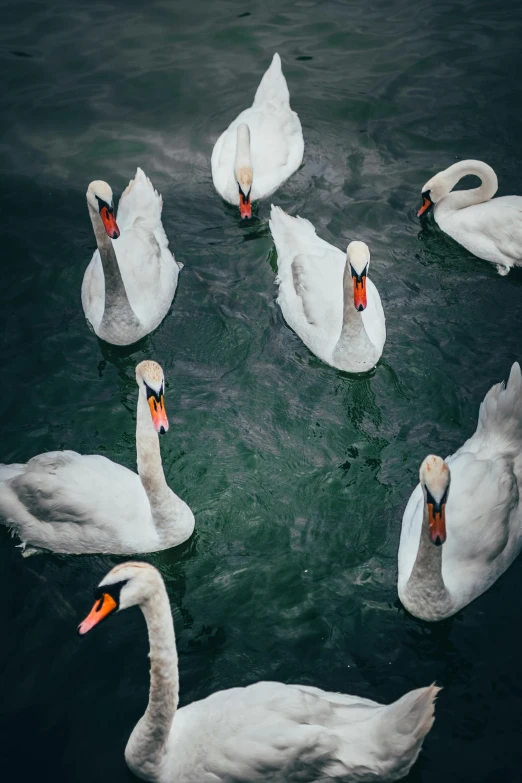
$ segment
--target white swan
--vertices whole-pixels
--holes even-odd
[[[439,689],[433,686],[412,691],[387,707],[364,698],[322,691],[316,687],[267,682],[220,691],[178,710],[178,664],[174,628],[166,589],[158,570],[146,563],[130,562],[114,567],[101,582],[96,592],[93,609],[79,627],[79,634],[84,634],[115,611],[138,605],[144,614],[148,629],[150,646],[150,691],[147,709],[131,734],[125,753],[127,764],[139,778],[157,783],[231,783],[261,781],[268,783],[297,783],[394,781],[406,775],[418,756],[423,740],[433,723],[435,697]]]
[[[104,457],[97,455],[81,455],[72,451],[49,452],[35,457],[25,464],[0,465],[0,519],[20,537],[24,549],[29,544],[26,555],[41,550],[72,554],[91,553],[129,554],[157,551],[181,544],[193,533],[194,517],[189,507],[168,488],[163,472],[158,435],[169,429],[164,403],[164,377],[162,369],[156,362],[144,361],[136,367],[136,378],[139,389],[138,396],[136,436],[138,474]]]
[[[501,275],[506,275],[513,266],[522,264],[522,196],[505,196],[492,199],[498,188],[498,181],[494,170],[486,163],[476,160],[465,160],[456,163],[431,178],[422,189],[423,204],[417,213],[419,217],[427,212],[434,205],[434,217],[441,229],[476,256],[493,263]],[[460,179],[467,175],[474,175],[482,180],[481,186],[468,190],[450,192]]]
[[[99,338],[116,345],[130,345],[154,330],[167,314],[175,293],[180,269],[168,247],[168,241],[161,221],[162,199],[139,167],[135,176],[121,196],[115,221],[112,191],[108,184],[102,181],[91,182],[87,191],[87,204],[98,247],[85,273],[82,286],[82,303],[85,315]]]
[[[520,500],[522,489],[522,395],[520,366],[514,363],[507,385],[497,384],[490,389],[480,407],[477,430],[455,454],[444,460],[432,455],[426,458],[420,467],[420,483],[413,492],[404,513],[398,558],[398,592],[403,605],[414,615],[428,621],[437,621],[451,616],[486,591],[510,565],[522,547],[522,506]]]
[[[278,276],[275,282],[279,284],[278,301],[285,320],[312,352],[327,364],[348,372],[363,372],[374,367],[382,354],[386,336],[385,319],[379,294],[372,281],[368,279],[369,249],[363,242],[355,241],[349,244],[346,254],[318,237],[312,224],[303,218],[289,216],[281,208],[272,206],[269,224],[278,255]]]
[[[297,114],[290,108],[287,84],[281,69],[281,59],[276,53],[257,90],[252,107],[242,111],[218,139],[212,152],[211,165],[214,186],[223,199],[233,205],[239,205],[242,218],[251,218],[251,202],[268,197],[297,170],[303,159],[304,143],[301,125]]]

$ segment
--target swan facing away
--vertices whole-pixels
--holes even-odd
[[[522,548],[522,508],[520,500],[522,488],[522,397],[520,366],[514,363],[507,385],[497,384],[490,389],[480,407],[477,430],[456,453],[446,459],[431,455],[426,458],[420,467],[420,481],[410,498],[403,517],[398,560],[398,592],[401,601],[409,612],[423,620],[438,621],[451,616],[486,591],[511,564]]]
[[[115,217],[112,191],[108,184],[102,181],[91,182],[87,191],[87,204],[98,247],[85,273],[82,286],[82,304],[85,315],[99,338],[116,345],[130,345],[155,329],[167,314],[175,293],[180,269],[168,247],[168,241],[161,221],[162,199],[139,167],[135,176],[123,193],[118,206],[117,221]]]
[[[204,699],[178,709],[178,664],[174,629],[167,592],[159,572],[147,563],[129,562],[114,567],[101,582],[95,594],[95,603],[89,615],[79,626],[81,636],[114,612],[138,605],[145,616],[150,641],[150,689],[147,709],[131,734],[125,753],[128,766],[139,778],[157,783],[242,783],[257,781],[275,783],[314,783],[330,781],[366,783],[373,781],[394,781],[406,775],[418,756],[423,740],[434,722],[434,698],[439,689],[433,686],[411,691],[388,707],[363,698],[324,691],[311,686],[264,682],[217,692]]]
[[[419,217],[428,212],[434,205],[434,218],[442,230],[476,256],[495,264],[500,275],[506,275],[514,265],[522,265],[522,196],[493,197],[498,188],[498,181],[494,170],[484,162],[476,160],[464,160],[456,163],[431,178],[422,189],[423,204],[417,213]],[[468,175],[475,175],[483,181],[478,188],[450,192],[460,179]]]
[[[71,554],[92,553],[129,554],[158,551],[180,544],[190,537],[194,528],[194,517],[190,508],[167,487],[162,465],[158,435],[169,428],[164,401],[164,376],[161,367],[154,361],[143,361],[136,368],[138,395],[136,438],[138,474],[100,455],[81,455],[72,451],[49,452],[32,458],[25,464],[0,465],[0,520],[19,536],[26,555],[42,550]]]
[[[279,284],[278,302],[285,320],[312,352],[324,362],[341,370],[354,373],[372,369],[381,357],[386,337],[385,319],[379,293],[368,276],[370,254],[366,243],[356,241],[349,243],[346,254],[317,236],[314,227],[308,220],[287,215],[281,208],[272,206],[269,224],[278,255],[278,276],[275,282]]]
[[[281,69],[281,60],[276,52],[269,68],[261,80],[251,107],[242,111],[218,139],[212,152],[211,165],[214,186],[223,199],[233,205],[239,205],[241,217],[249,219],[252,215],[251,202],[268,197],[297,170],[303,159],[304,143],[301,125],[297,114],[290,108],[288,87]]]

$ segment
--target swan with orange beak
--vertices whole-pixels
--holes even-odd
[[[252,218],[252,202],[269,197],[289,177],[297,170],[303,159],[304,143],[301,125],[297,114],[290,108],[288,87],[282,71],[280,56],[276,53],[257,90],[253,105],[241,112],[217,140],[212,153],[211,166],[214,186],[223,199],[234,206],[239,206],[241,219]]]
[[[382,354],[386,337],[385,318],[379,294],[373,282],[369,279],[370,251],[365,243],[357,240],[350,242],[345,253],[317,236],[313,224],[302,218],[289,216],[279,207],[273,205],[269,224],[278,255],[278,275],[275,282],[279,284],[278,301],[285,320],[310,350],[324,362],[339,369],[353,373],[366,372],[374,367]]]
[[[159,437],[169,429],[165,403],[165,380],[162,367],[153,360],[145,360],[136,365],[135,376],[138,388],[136,418],[136,450],[138,474],[102,455],[82,455],[72,451],[47,452],[32,458],[27,464],[0,465],[0,518],[20,537],[26,554],[41,550],[70,554],[102,553],[121,554],[155,552],[180,544],[190,537],[194,528],[194,516],[188,505],[171,490],[166,481],[162,464]]]
[[[168,241],[161,222],[162,199],[140,168],[121,196],[116,217],[112,190],[106,182],[97,179],[90,183],[86,194],[88,209],[96,240],[97,248],[85,273],[82,286],[82,304],[86,317],[98,337],[112,344],[127,345],[134,343],[157,327],[169,310],[176,288],[180,269],[168,247]]]
[[[522,377],[519,365],[514,363],[507,384],[497,384],[490,389],[481,405],[476,431],[456,453],[446,459],[431,455],[422,462],[419,474],[420,483],[411,496],[403,517],[398,559],[398,592],[402,603],[411,614],[428,621],[437,621],[452,616],[488,589],[509,566],[522,548],[522,508],[519,489],[522,485]]]

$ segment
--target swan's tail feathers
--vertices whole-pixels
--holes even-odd
[[[512,366],[508,381],[496,384],[489,390],[480,406],[477,430],[477,434],[486,437],[500,437],[504,443],[511,443],[519,450],[522,434],[522,375],[519,363],[515,362]]]
[[[441,689],[434,684],[430,686],[418,689],[409,692],[395,702],[383,709],[379,717],[379,732],[384,746],[391,745],[394,753],[389,755],[405,766],[404,775],[415,761],[420,751],[424,739],[434,723],[435,699]]]
[[[269,222],[270,230],[277,250],[278,258],[281,258],[288,254],[289,258],[293,258],[300,250],[309,249],[309,242],[317,237],[313,224],[309,221],[300,217],[293,217],[284,212],[280,207],[271,205],[271,212]],[[304,242],[305,248],[301,248]]]
[[[265,73],[259,85],[255,95],[253,106],[258,107],[264,104],[269,104],[278,107],[289,107],[289,102],[290,98],[286,80],[282,72],[280,55],[275,52],[271,65]]]
[[[150,180],[145,174],[142,169],[138,167],[134,179],[130,180],[129,184],[123,192],[118,205],[117,218],[118,225],[121,231],[131,228],[137,217],[143,218],[152,226],[161,224],[162,204],[162,197],[154,188]]]

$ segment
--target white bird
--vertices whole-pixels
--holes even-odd
[[[154,330],[167,314],[175,293],[180,269],[184,265],[176,263],[168,247],[168,240],[161,221],[162,199],[139,167],[135,176],[123,193],[119,201],[116,224],[112,190],[104,181],[91,181],[87,191],[87,204],[98,248],[85,272],[82,287],[82,303],[85,315],[98,337],[114,345],[130,345]]]
[[[498,181],[494,170],[484,162],[476,160],[464,160],[456,163],[431,178],[422,189],[423,204],[417,213],[419,217],[429,211],[434,205],[434,218],[442,230],[476,256],[495,264],[500,275],[506,275],[514,265],[522,265],[522,196],[507,196],[492,198],[498,189]],[[450,192],[463,176],[474,175],[481,179],[482,183],[478,188]]]
[[[275,282],[279,284],[278,301],[285,320],[312,352],[324,362],[339,369],[353,373],[371,370],[381,357],[386,337],[385,319],[379,293],[368,276],[370,254],[366,243],[355,241],[349,243],[346,254],[316,235],[314,226],[306,219],[288,216],[281,208],[272,206],[269,224],[278,255],[278,275]]]
[[[194,528],[194,517],[190,509],[167,485],[162,466],[158,434],[166,431],[169,427],[164,404],[164,375],[160,366],[154,361],[143,361],[135,368],[138,388],[136,439],[138,474],[100,455],[81,455],[72,451],[49,452],[32,458],[25,464],[0,465],[0,518],[22,541],[23,554],[32,554],[41,550],[72,554],[91,553],[127,554],[153,552],[179,545],[191,536]]]
[[[288,87],[281,69],[281,59],[276,53],[257,90],[253,105],[241,112],[217,140],[212,153],[211,166],[214,186],[224,200],[233,205],[239,205],[242,218],[251,218],[251,202],[268,197],[297,170],[303,159],[304,143],[301,125],[297,114],[290,108]]]
[[[295,783],[395,781],[406,775],[418,756],[424,739],[434,721],[434,700],[439,688],[432,686],[412,691],[387,707],[364,698],[323,691],[311,686],[264,682],[217,692],[177,710],[179,687],[176,641],[168,597],[162,578],[152,565],[129,561],[113,568],[101,582],[95,593],[95,605],[78,630],[82,636],[112,613],[138,604],[147,622],[150,647],[150,691],[147,709],[132,732],[125,751],[126,762],[133,773],[142,779],[156,783]]]
[[[511,564],[522,548],[522,404],[521,374],[519,363],[514,363],[507,385],[497,384],[490,389],[480,407],[477,430],[447,461],[430,454],[420,467],[420,483],[412,494],[404,512],[398,557],[398,592],[401,601],[409,612],[423,620],[438,621],[453,615],[487,590]]]

